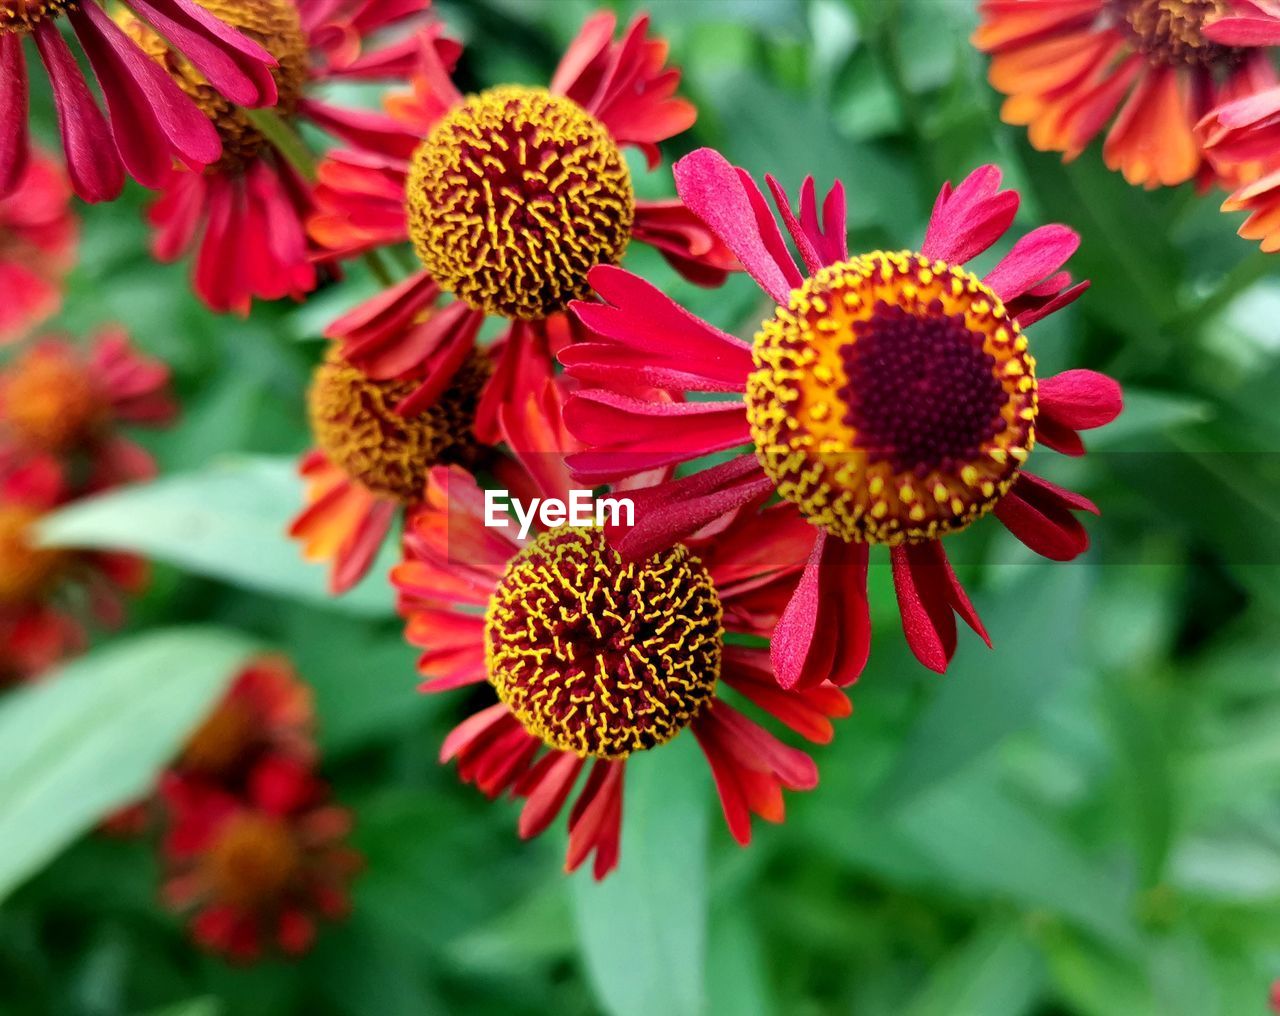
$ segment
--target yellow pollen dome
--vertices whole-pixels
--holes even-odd
[[[108,409],[87,369],[73,358],[57,351],[36,349],[16,362],[3,380],[3,394],[5,425],[14,438],[25,446],[51,452],[63,452],[83,439],[107,417]]]
[[[65,552],[37,547],[32,541],[34,527],[40,517],[39,511],[18,505],[0,505],[0,604],[9,605],[29,602],[41,596],[56,579],[66,561]]]
[[[588,295],[587,274],[595,265],[619,263],[629,242],[636,205],[628,166],[606,127],[572,101],[542,89],[507,86],[469,97],[436,125],[414,154],[407,186],[410,236],[420,260],[438,283],[477,310],[510,318],[537,320],[564,309],[570,300]]]
[[[1008,490],[1033,446],[1037,405],[1035,367],[1026,339],[997,296],[970,272],[911,252],[876,252],[822,269],[800,286],[756,335],[753,353],[756,366],[747,383],[748,417],[758,458],[782,497],[795,503],[809,520],[846,541],[890,544],[927,540],[964,528],[991,509]]]
[[[447,389],[430,408],[407,418],[396,412],[396,406],[419,386],[414,380],[376,381],[343,360],[333,351],[315,371],[308,398],[311,425],[316,442],[329,459],[374,493],[409,503],[421,498],[431,466],[442,463],[467,463],[475,449],[473,427],[478,395],[490,372],[489,359],[478,351],[460,368]]]
[[[1203,37],[1202,30],[1206,23],[1229,12],[1226,0],[1111,0],[1117,5],[1136,47],[1153,64],[1170,66],[1184,64],[1207,66],[1231,64],[1239,59],[1239,50],[1216,44]]]
[[[197,0],[202,8],[264,47],[279,62],[272,72],[280,96],[274,111],[282,116],[292,117],[309,73],[309,49],[295,0]],[[127,13],[119,18],[127,32],[153,60],[161,64],[183,91],[188,94],[216,127],[224,145],[224,156],[210,171],[235,169],[252,160],[266,142],[242,111],[222,97],[185,58],[171,49],[162,37]]]
[[[80,0],[0,0],[0,35],[20,32],[24,33],[32,31],[36,25],[42,21],[56,17],[64,11],[78,7]]]
[[[299,847],[292,833],[280,820],[264,814],[245,812],[229,820],[214,842],[205,860],[205,874],[213,894],[219,902],[250,910],[273,903],[288,890],[299,872],[302,859]]]
[[[585,756],[616,759],[671,741],[711,701],[720,672],[723,633],[721,603],[705,566],[681,544],[639,563],[626,562],[607,544],[602,529],[569,527],[543,533],[511,561],[490,602],[486,617],[486,660],[491,684],[525,728],[552,748]]]

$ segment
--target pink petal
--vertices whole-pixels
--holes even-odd
[[[28,88],[22,44],[22,36],[13,31],[0,34],[0,123],[5,127],[0,133],[0,198],[13,193],[25,176],[29,160]]]
[[[1014,535],[1034,552],[1053,560],[1068,561],[1085,552],[1089,545],[1088,533],[1072,512],[1083,510],[1097,514],[1098,510],[1091,501],[1024,471],[1013,487],[995,507],[995,514]]]
[[[1020,203],[1018,192],[1011,190],[999,191],[1002,175],[997,166],[987,165],[976,170],[953,191],[949,183],[943,187],[935,204],[921,251],[927,257],[961,265],[991,247],[1006,232],[1013,221]]]
[[[1086,430],[1103,426],[1113,421],[1123,409],[1123,395],[1120,385],[1108,376],[1090,370],[1076,369],[1040,380],[1038,384],[1039,413],[1060,425],[1075,430]]]
[[[1058,271],[1079,247],[1080,238],[1073,230],[1061,225],[1048,225],[1036,229],[1019,240],[1012,249],[983,280],[1003,301],[1011,301],[1029,290],[1048,276]]]

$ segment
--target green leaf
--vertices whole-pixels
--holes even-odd
[[[220,1000],[211,996],[203,996],[147,1012],[144,1016],[222,1016],[225,1010]]]
[[[904,1012],[904,1016],[1017,1016],[1030,1011],[1043,986],[1045,973],[1039,952],[1028,938],[1027,929],[1007,920],[978,931],[933,969],[928,982]]]
[[[1012,733],[1028,726],[1044,703],[1071,674],[1075,655],[1075,636],[1090,580],[1088,568],[1038,564],[994,601],[980,599],[981,614],[997,648],[992,652],[973,639],[968,639],[905,740],[899,759],[880,790],[881,799],[899,807],[937,784],[951,778]]]
[[[707,932],[706,854],[708,830],[706,767],[689,735],[653,751],[637,754],[627,761],[621,864],[601,883],[594,882],[588,864],[572,878],[573,904],[586,968],[601,1004],[611,1016],[689,1016],[705,1011],[703,977]]]
[[[4,745],[5,763],[0,781],[0,900],[110,811],[144,795],[253,649],[250,641],[236,633],[214,629],[170,629],[116,642],[69,664],[40,684],[16,690],[0,704],[0,744]]]
[[[366,581],[343,597],[334,598],[327,591],[327,568],[303,561],[300,545],[287,536],[288,525],[304,504],[303,486],[292,457],[244,457],[224,461],[197,472],[164,477],[147,484],[129,487],[76,503],[52,515],[42,526],[41,537],[46,544],[130,551],[209,577],[240,586],[371,616],[393,614],[393,596],[384,578],[396,549],[391,539]]]

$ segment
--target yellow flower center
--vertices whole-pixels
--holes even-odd
[[[66,451],[87,437],[107,417],[108,409],[87,369],[72,356],[58,350],[38,348],[15,362],[1,382],[7,429],[16,441],[26,447],[54,453]]]
[[[0,0],[0,35],[12,33],[29,33],[42,21],[54,18],[67,9],[73,9],[79,5],[80,0]]]
[[[308,398],[312,431],[321,450],[351,477],[375,493],[411,504],[421,498],[430,468],[438,463],[467,462],[474,450],[473,425],[478,396],[490,370],[489,360],[478,351],[456,374],[450,386],[434,404],[415,416],[405,417],[396,412],[396,406],[419,385],[413,380],[375,381],[333,353],[316,369]]]
[[[218,901],[243,910],[253,910],[269,907],[278,902],[291,886],[300,870],[302,858],[298,843],[289,828],[279,820],[263,814],[244,812],[228,820],[212,845],[205,859],[204,870],[211,893]]]
[[[782,496],[796,504],[809,520],[846,541],[895,544],[930,539],[964,528],[989,510],[1006,493],[1033,446],[1037,402],[1033,360],[1024,337],[997,296],[970,272],[909,252],[876,252],[822,269],[798,288],[756,335],[747,393],[748,416],[758,458]]]
[[[587,273],[596,265],[618,263],[627,249],[636,205],[628,166],[606,127],[572,101],[537,88],[499,87],[470,97],[439,122],[415,152],[407,186],[410,237],[420,260],[439,284],[476,309],[509,318],[541,319],[588,294]]]
[[[41,516],[38,511],[19,505],[0,505],[0,604],[9,605],[28,603],[40,597],[56,579],[66,562],[66,554],[62,551],[37,547],[32,541],[32,529]]]
[[[1152,64],[1173,66],[1187,64],[1203,66],[1229,65],[1237,62],[1241,55],[1239,50],[1210,42],[1201,34],[1205,23],[1228,12],[1226,0],[1112,0],[1129,31],[1135,46]]]
[[[279,62],[272,72],[280,98],[274,112],[285,117],[292,117],[309,73],[309,48],[301,23],[298,8],[294,0],[198,0],[201,7],[262,46]],[[252,160],[267,142],[242,111],[220,95],[185,57],[170,48],[162,37],[126,12],[120,19],[128,33],[152,59],[161,64],[183,91],[196,103],[218,130],[224,146],[223,158],[209,171],[236,169]]]
[[[668,742],[687,726],[712,698],[720,670],[723,631],[721,603],[705,566],[681,544],[639,563],[625,561],[607,544],[602,530],[591,528],[559,528],[543,534],[512,559],[490,602],[486,617],[486,657],[490,683],[526,729],[554,749],[603,758],[618,758]]]

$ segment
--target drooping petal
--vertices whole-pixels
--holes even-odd
[[[1073,511],[1087,511],[1098,515],[1098,509],[1090,500],[1024,471],[1014,486],[997,505],[994,512],[1003,524],[1021,541],[1033,551],[1052,560],[1069,561],[1087,551],[1089,544],[1088,532],[1075,516]]]

